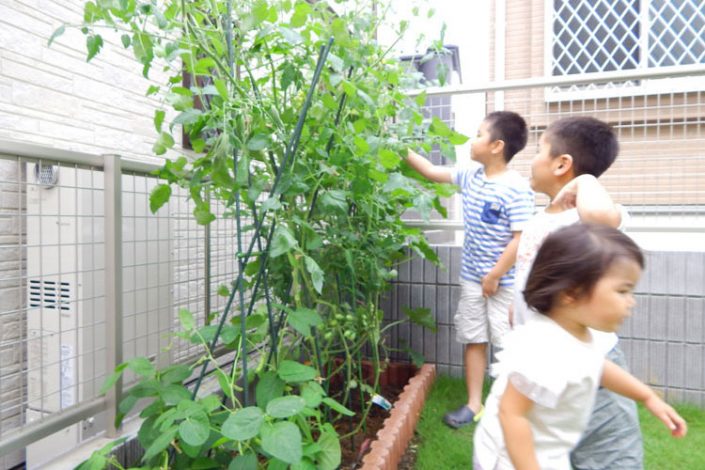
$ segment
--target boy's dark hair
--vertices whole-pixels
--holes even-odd
[[[552,158],[564,154],[570,154],[573,159],[573,165],[575,176],[579,176],[583,174],[588,174],[598,177],[608,169],[615,160],[619,151],[619,145],[616,137],[611,127],[607,123],[591,117],[580,116],[560,119],[551,124],[545,132],[545,137],[550,146]]]
[[[504,158],[508,164],[516,154],[526,146],[528,137],[528,131],[526,122],[519,114],[509,111],[496,111],[487,115],[484,120],[488,125],[490,130],[490,134],[493,141],[500,140],[504,141]]]
[[[618,230],[601,224],[587,224],[577,223],[558,230],[547,237],[539,249],[527,281],[523,294],[526,304],[545,315],[557,304],[561,293],[568,293],[579,298],[589,295],[598,281],[618,259],[626,259],[634,261],[643,269],[644,259],[641,250],[629,237]]]

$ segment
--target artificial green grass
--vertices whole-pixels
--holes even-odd
[[[476,425],[467,426],[458,430],[451,429],[442,422],[443,415],[448,411],[456,408],[466,401],[465,380],[440,375],[434,383],[421,415],[417,429],[418,440],[415,470],[427,470],[472,468],[472,435]],[[645,452],[645,470],[692,469],[705,469],[705,410],[692,406],[680,405],[675,407],[688,423],[688,435],[683,439],[673,439],[664,425],[642,408],[639,409]]]

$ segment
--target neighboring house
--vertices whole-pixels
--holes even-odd
[[[705,64],[705,0],[660,1],[654,0],[493,0],[491,32],[493,31],[490,69],[494,80],[509,80],[536,77],[580,76],[584,74],[614,71],[647,70],[678,66]],[[659,206],[705,204],[705,150],[703,128],[705,117],[705,80],[702,76],[684,79],[634,80],[627,82],[565,88],[536,88],[505,92],[503,97],[495,95],[496,105],[515,110],[527,114],[535,139],[549,122],[562,115],[589,114],[609,122],[618,130],[621,147],[620,158],[602,179],[618,202],[633,206]],[[517,167],[528,172],[528,162],[535,150],[535,143],[518,156]]]

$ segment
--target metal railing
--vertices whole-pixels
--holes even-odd
[[[529,126],[529,140],[526,148],[514,157],[510,165],[525,177],[530,177],[530,162],[537,150],[538,140],[548,125],[560,118],[581,115],[594,116],[612,125],[620,142],[620,153],[615,163],[600,179],[618,204],[626,206],[631,215],[626,228],[649,249],[657,250],[675,246],[679,249],[701,251],[705,237],[705,219],[702,208],[705,204],[705,66],[700,64],[658,69],[608,72],[579,76],[541,77],[472,85],[459,85],[423,90],[429,100],[441,96],[451,97],[449,101],[455,129],[468,135],[473,135],[483,115],[491,111],[503,109],[516,111],[525,118]],[[429,225],[417,219],[410,223],[435,231],[430,240],[440,243],[457,243],[459,234],[450,232],[462,230],[462,218],[457,197],[447,200],[449,219],[434,218]],[[468,102],[483,106],[483,112],[461,120]],[[457,156],[459,164],[469,161],[469,147],[463,146]],[[543,205],[547,202],[546,196],[538,195],[536,204]],[[653,234],[664,234],[660,242]],[[677,237],[682,234],[688,234],[681,240]]]
[[[224,299],[216,295],[218,285],[228,283],[237,273],[234,251],[234,223],[220,218],[207,228],[197,225],[191,214],[193,207],[187,190],[174,187],[171,200],[154,215],[149,211],[149,194],[159,180],[150,173],[159,166],[124,159],[114,155],[97,156],[0,141],[0,307],[0,387],[3,393],[0,402],[0,456],[15,453],[27,447],[27,463],[33,466],[52,453],[32,443],[73,426],[71,442],[55,440],[71,447],[96,434],[117,435],[113,425],[122,392],[136,380],[129,372],[105,397],[98,394],[105,379],[122,361],[139,356],[149,357],[159,366],[192,359],[198,347],[171,334],[178,329],[178,309],[187,307],[203,326],[208,312],[224,308]],[[223,208],[214,203],[213,210],[222,215]]]

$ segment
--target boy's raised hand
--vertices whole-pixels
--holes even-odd
[[[620,225],[622,216],[620,211],[606,190],[593,175],[583,174],[569,181],[554,197],[551,202],[551,206],[565,210],[577,208],[581,223],[597,223],[606,225],[616,228]]]
[[[673,437],[680,438],[684,437],[687,433],[687,423],[674,409],[654,393],[643,402],[645,407],[657,418],[663,422],[670,430]]]

